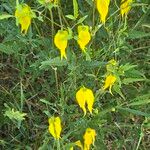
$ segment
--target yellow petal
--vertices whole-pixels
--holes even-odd
[[[62,130],[61,123],[61,119],[58,117],[53,117],[49,118],[48,122],[49,120],[49,131],[52,136],[56,139],[59,139],[60,138],[61,130]]]
[[[120,9],[122,17],[127,16],[127,15],[131,8],[131,6],[130,6],[133,0],[121,0],[121,4]]]
[[[87,128],[85,133],[83,137],[84,141],[84,150],[90,150],[90,145],[93,144],[93,146],[95,141],[96,131],[94,129],[88,128]]]
[[[88,44],[91,39],[91,36],[89,31],[89,27],[87,26],[81,25],[83,26],[78,26],[78,40],[77,41],[81,49],[81,50],[85,52],[86,45]]]
[[[66,52],[65,50],[67,46],[68,40],[68,32],[66,31],[59,30],[56,34],[54,38],[54,42],[56,47],[60,50],[61,56],[61,60],[64,56],[65,59],[67,59]]]
[[[85,104],[86,102],[84,90],[84,86],[83,88],[81,88],[77,91],[76,95],[76,99],[80,107],[80,109],[81,107],[84,113],[85,116],[86,114]]]
[[[104,86],[104,90],[108,88],[109,86],[109,90],[112,95],[111,88],[114,83],[115,83],[116,79],[117,78],[113,75],[111,74],[106,77]]]
[[[79,105],[83,110],[84,112],[84,116],[86,114],[86,110],[85,106],[87,103],[87,107],[90,113],[92,114],[92,112],[94,101],[94,95],[92,91],[93,90],[91,90],[87,88],[84,87],[80,88],[80,89],[76,94],[76,98]]]
[[[26,4],[19,4],[17,7],[16,12],[15,10],[15,15],[17,24],[20,24],[21,26],[21,31],[23,34],[23,31],[25,35],[26,34],[31,23],[32,15],[32,11],[30,7]]]
[[[96,0],[96,6],[98,11],[100,15],[100,20],[101,20],[103,24],[105,24],[107,15],[108,13],[109,8],[110,0]]]
[[[92,112],[94,101],[94,95],[92,91],[93,90],[87,89],[86,88],[85,97],[87,104],[88,109],[91,114],[92,114]]]

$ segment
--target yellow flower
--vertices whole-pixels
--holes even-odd
[[[83,87],[79,89],[76,94],[76,99],[81,109],[83,110],[85,116],[86,114],[86,110],[85,106],[87,103],[87,107],[90,113],[92,114],[92,112],[94,101],[94,95],[92,91],[93,90],[91,90],[87,88]]]
[[[113,95],[111,91],[112,86],[115,82],[116,81],[116,77],[113,75],[111,74],[107,76],[105,80],[104,89],[104,90],[108,88],[109,88],[109,92]]]
[[[116,60],[112,59],[109,61],[108,60],[108,64],[106,66],[107,71],[110,71],[111,73],[112,70],[117,64]]]
[[[59,139],[60,138],[61,130],[62,130],[61,123],[61,119],[58,117],[51,117],[51,119],[50,117],[48,121],[49,123],[49,131],[50,133],[55,139]]]
[[[77,41],[82,51],[85,52],[86,45],[88,44],[91,39],[91,36],[89,31],[89,27],[84,25],[80,26],[82,25],[78,26],[78,40]]]
[[[55,36],[54,38],[54,42],[56,46],[60,51],[61,55],[61,60],[64,56],[65,59],[67,59],[66,52],[65,50],[67,46],[68,40],[68,32],[67,31],[59,30],[58,31]]]
[[[104,25],[106,21],[106,19],[108,12],[110,1],[111,0],[96,0],[96,6],[98,11],[100,15],[100,20],[101,20]]]
[[[127,16],[127,15],[131,8],[131,6],[130,6],[133,0],[121,0],[121,4],[120,9],[122,17]]]
[[[19,4],[17,7],[15,12],[16,22],[17,26],[19,23],[21,26],[21,33],[25,32],[23,33],[26,34],[29,27],[31,23],[32,15],[32,11],[30,7],[26,4]]]
[[[93,144],[93,146],[95,141],[96,131],[94,129],[88,128],[87,128],[85,133],[83,137],[84,141],[84,150],[90,150],[90,145]]]

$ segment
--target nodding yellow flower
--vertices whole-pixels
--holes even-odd
[[[87,103],[87,107],[90,113],[92,114],[92,112],[94,101],[94,95],[92,91],[93,90],[91,90],[87,88],[83,87],[79,89],[76,94],[76,99],[81,109],[83,110],[85,116],[86,114],[86,110],[85,106]]]
[[[85,133],[83,137],[84,141],[84,150],[90,150],[90,147],[92,143],[94,145],[95,140],[96,132],[94,129],[88,128],[87,128]]]
[[[103,24],[105,24],[107,15],[108,13],[109,8],[110,0],[96,0],[96,6],[98,11],[100,15],[100,20],[101,20]]]
[[[115,67],[117,64],[116,60],[112,59],[109,61],[108,60],[108,64],[106,66],[106,70],[111,72],[114,66]]]
[[[120,9],[122,17],[127,16],[127,15],[131,8],[131,6],[130,6],[133,0],[121,0],[121,4]]]
[[[32,15],[32,11],[30,7],[26,4],[19,4],[17,7],[15,12],[16,22],[17,26],[19,23],[21,26],[21,33],[25,32],[23,33],[26,34],[29,27],[31,23]]]
[[[64,30],[65,31],[61,30],[58,30],[58,31],[55,36],[54,38],[54,42],[56,46],[60,51],[61,55],[61,60],[64,56],[65,59],[67,59],[66,52],[65,50],[67,46],[68,40],[68,32]]]
[[[86,46],[89,42],[91,39],[91,35],[89,31],[89,27],[84,25],[80,25],[79,27],[78,25],[78,40],[77,41],[82,51],[85,52]]]
[[[48,121],[49,123],[49,131],[52,136],[56,139],[58,140],[60,138],[61,130],[62,130],[61,123],[61,119],[58,117],[51,117],[51,119],[50,117]]]
[[[116,77],[113,75],[111,74],[107,76],[105,80],[104,89],[104,90],[108,88],[109,88],[109,92],[113,95],[111,91],[112,86],[115,82],[116,81]]]

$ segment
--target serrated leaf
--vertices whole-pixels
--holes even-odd
[[[79,14],[78,13],[78,4],[76,0],[73,0],[74,15],[75,19],[77,18]]]

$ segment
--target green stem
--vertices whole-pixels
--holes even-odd
[[[60,21],[61,29],[62,30],[63,29],[63,25],[61,16],[60,7],[56,8],[58,9],[59,21]]]
[[[51,26],[52,38],[52,47],[54,47],[54,41],[53,43],[54,33],[55,35],[54,30],[54,22],[52,10],[50,8],[50,12],[51,22]]]
[[[61,150],[60,147],[60,142],[61,141],[57,140],[57,150]]]

